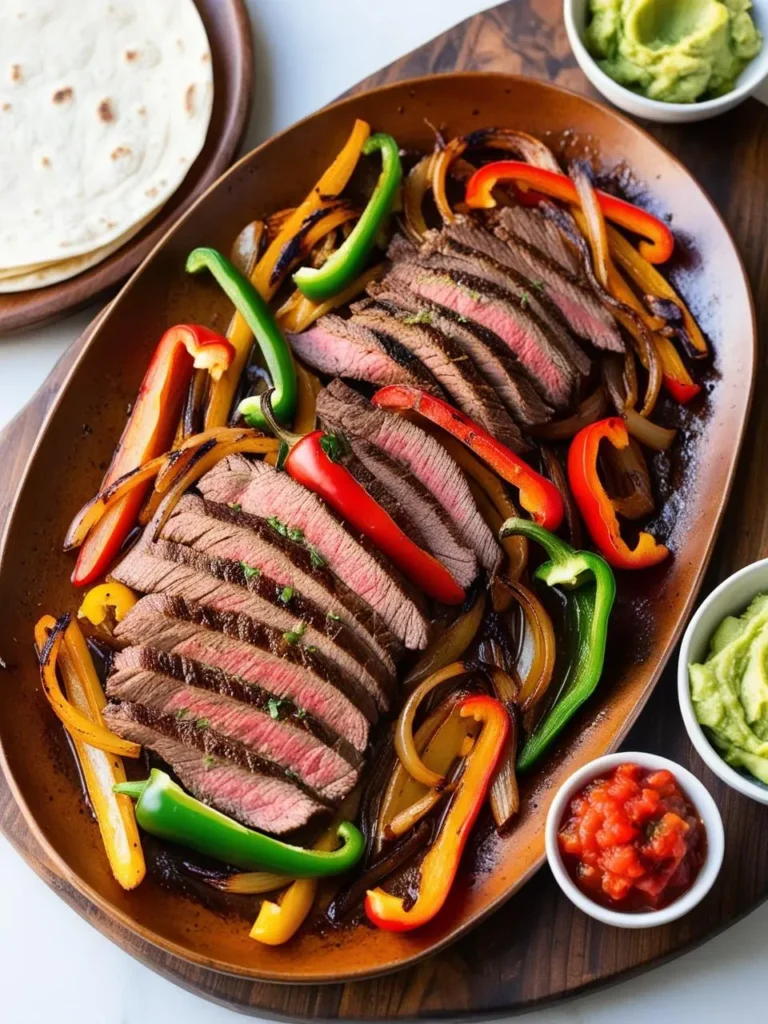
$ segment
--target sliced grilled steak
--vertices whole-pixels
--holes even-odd
[[[162,541],[152,545],[143,542],[132,549],[110,575],[141,593],[157,593],[201,603],[221,613],[243,613],[281,632],[294,630],[298,621],[306,624],[305,643],[314,646],[346,676],[361,682],[383,710],[393,689],[391,678],[382,674],[379,661],[361,645],[343,622],[329,617],[324,611],[300,595],[293,595],[289,602],[281,599],[283,588],[265,576],[254,572],[251,566],[215,558],[181,544]]]
[[[415,477],[381,449],[360,438],[349,438],[351,447],[358,460],[394,495],[398,502],[409,514],[411,520],[420,524],[420,529],[414,539],[439,559],[463,588],[469,587],[477,575],[477,561],[474,553],[465,543],[455,523],[432,493]]]
[[[502,222],[518,237],[533,247],[546,254],[561,267],[576,277],[581,277],[582,273],[578,252],[571,247],[557,226],[536,210],[518,206],[504,207]],[[501,210],[494,210],[493,219],[501,216]]]
[[[321,815],[327,815],[327,809],[322,803],[303,792],[289,778],[255,773],[221,758],[202,752],[199,746],[191,744],[190,727],[175,719],[154,721],[137,704],[109,705],[104,712],[105,721],[115,733],[152,750],[170,765],[184,787],[197,798],[235,818],[248,827],[279,835],[297,830]]]
[[[289,527],[303,531],[306,541],[331,570],[373,607],[393,633],[410,649],[420,649],[427,645],[429,624],[424,614],[401,584],[370,551],[357,542],[316,496],[283,473],[262,462],[250,462],[239,456],[231,456],[223,460],[199,481],[198,487],[206,499],[225,504],[237,503],[248,513],[267,519],[275,516]]]
[[[402,384],[416,385],[440,394],[440,389],[434,377],[413,354],[396,339],[387,336],[381,337],[360,325],[330,313],[321,318],[305,332],[287,336],[295,353],[309,366],[324,374],[366,381],[375,385]]]
[[[378,334],[396,338],[426,365],[459,408],[503,443],[519,452],[527,448],[518,428],[491,387],[487,384],[470,358],[451,338],[442,334],[430,324],[414,322],[408,314],[401,315],[396,307],[379,301],[355,314],[354,319]]]
[[[440,232],[431,232],[424,246],[425,253],[433,253],[442,258],[450,261],[447,265],[461,273],[473,274],[481,279],[510,292],[541,321],[555,345],[582,376],[588,376],[591,370],[590,359],[574,340],[568,324],[558,306],[549,298],[541,280],[533,282],[504,262],[509,249],[498,237],[465,218],[457,218],[456,222]]]
[[[476,277],[453,270],[438,270],[412,263],[399,262],[394,264],[386,279],[409,287],[418,295],[482,326],[499,336],[523,366],[546,401],[559,410],[568,406],[578,381],[577,372],[550,339],[538,318],[522,302],[507,292]]]
[[[299,729],[281,718],[279,700],[274,698],[271,707],[273,714],[210,691],[188,686],[183,682],[154,671],[130,671],[113,675],[108,682],[108,694],[120,700],[142,705],[155,715],[176,718],[193,723],[214,736],[241,746],[264,762],[269,762],[283,772],[290,771],[322,801],[339,802],[356,784],[359,772],[335,751],[322,743],[309,732]],[[253,770],[254,762],[242,764],[240,750],[231,760]]]
[[[450,338],[469,356],[517,421],[525,426],[543,423],[552,418],[552,411],[541,398],[531,383],[523,367],[498,336],[480,325],[447,309],[422,298],[390,276],[381,282],[375,282],[368,286],[369,294],[378,300],[396,305],[400,310],[430,323],[444,335]]]
[[[280,697],[286,697],[324,722],[351,743],[358,750],[364,750],[367,744],[370,721],[376,718],[375,706],[365,692],[335,670],[319,653],[309,651],[298,630],[294,630],[295,641],[291,642],[280,633],[241,614],[219,614],[207,608],[163,595],[150,595],[141,599],[118,625],[114,635],[123,643],[147,646],[183,656],[241,677],[247,682],[254,683]]]
[[[409,471],[433,494],[456,524],[463,540],[475,553],[483,566],[493,572],[498,566],[501,556],[499,547],[477,508],[462,471],[437,440],[407,419],[374,407],[363,397],[339,380],[333,380],[318,396],[317,410],[322,422],[352,438],[360,438],[376,446]]]
[[[322,744],[333,749],[349,764],[356,768],[362,765],[362,755],[343,737],[287,698],[279,698],[256,684],[247,683],[237,676],[212,668],[192,659],[153,648],[136,646],[125,648],[115,653],[112,672],[107,684],[108,695],[120,697],[118,690],[124,681],[128,684],[135,675],[148,673],[170,678],[186,686],[226,697],[264,713],[272,713],[274,704],[278,703],[280,720],[291,724],[294,729],[308,733]]]
[[[507,244],[509,253],[508,265],[533,280],[542,282],[547,295],[556,303],[576,334],[591,341],[598,348],[613,351],[624,351],[624,346],[614,319],[594,294],[580,279],[562,268],[559,264],[517,234],[515,223],[505,209],[501,209],[494,221],[494,233]]]
[[[162,533],[165,539],[196,548],[207,556],[258,568],[263,576],[271,578],[281,588],[290,587],[298,597],[306,599],[326,614],[332,623],[344,622],[343,639],[348,629],[364,647],[359,658],[382,685],[394,680],[396,671],[391,652],[401,654],[402,648],[368,604],[350,590],[324,566],[314,564],[310,552],[298,541],[294,541],[263,519],[248,514],[239,509],[206,501],[197,495],[187,494],[181,498]],[[368,649],[374,653],[373,659],[364,655]],[[280,601],[285,604],[285,596],[281,590]]]

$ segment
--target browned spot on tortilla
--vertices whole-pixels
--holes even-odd
[[[11,65],[11,81],[18,82],[22,80],[22,69],[20,64],[15,63]]]
[[[158,191],[156,187],[152,187],[148,188],[145,192],[146,196],[152,197],[156,196]]]
[[[117,160],[123,157],[130,155],[131,151],[130,147],[120,145],[113,150],[111,154],[111,160]]]
[[[53,103],[58,104],[70,101],[74,94],[72,87],[65,87],[55,91],[52,98]]]
[[[51,165],[51,161],[47,156],[43,156],[41,159],[41,165],[44,167],[50,167]]]
[[[97,109],[98,117],[105,123],[113,122],[115,119],[114,111],[110,99],[106,98],[100,102]]]
[[[195,84],[194,83],[187,87],[185,94],[185,108],[191,115],[194,111]]]
[[[137,113],[141,116],[145,116],[147,112],[146,107],[142,105],[138,108]]]
[[[201,60],[205,63],[210,62],[211,56],[209,52],[206,52],[201,55]]]
[[[128,62],[132,62],[136,60],[139,56],[139,52],[135,50],[126,50],[124,54],[124,59]]]
[[[8,102],[3,102],[2,107],[3,111],[8,111],[12,109],[12,104]]]

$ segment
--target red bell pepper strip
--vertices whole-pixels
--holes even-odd
[[[492,190],[500,183],[511,182],[521,188],[531,188],[537,192],[570,204],[579,204],[579,197],[574,182],[568,176],[521,161],[505,160],[487,164],[474,173],[467,183],[465,201],[470,208],[490,208],[496,206]],[[597,198],[605,218],[644,238],[639,246],[640,252],[649,262],[657,264],[666,262],[672,254],[674,247],[674,236],[667,225],[647,211],[614,196],[598,190]]]
[[[462,412],[456,409],[447,402],[415,387],[403,385],[389,385],[379,390],[372,399],[373,403],[381,408],[398,411],[407,410],[415,411],[459,440],[495,471],[498,475],[518,489],[520,504],[531,516],[533,520],[551,531],[556,531],[563,520],[564,505],[561,493],[553,483],[532,469],[529,465]]]
[[[207,369],[216,381],[226,369],[235,355],[235,349],[224,337],[204,326],[183,324],[168,329],[158,344],[110,466],[102,484],[102,488],[169,449],[173,441],[183,404],[194,369]],[[135,522],[150,483],[136,488],[107,512],[89,534],[81,548],[72,577],[75,586],[89,585],[101,577],[114,559]]]
[[[582,429],[573,439],[568,455],[567,471],[572,493],[592,539],[600,553],[611,566],[618,569],[642,569],[658,564],[669,555],[668,547],[658,543],[648,532],[640,532],[636,547],[631,550],[622,536],[615,509],[598,475],[597,461],[600,442],[604,439],[619,450],[629,445],[629,436],[625,422],[617,416],[596,422]]]
[[[462,717],[471,717],[482,724],[481,732],[466,760],[465,765],[441,828],[421,866],[419,892],[415,902],[407,907],[405,901],[378,888],[367,891],[365,906],[367,917],[381,929],[396,932],[410,931],[422,926],[434,918],[443,906],[452,887],[467,840],[485,799],[504,748],[509,729],[509,716],[503,705],[496,699],[483,695],[475,695],[461,702],[459,712]]]
[[[293,479],[318,495],[355,529],[368,538],[414,583],[429,596],[445,604],[456,605],[463,603],[466,593],[439,560],[413,542],[339,460],[343,450],[343,442],[336,436],[317,430],[305,435],[290,434],[278,425],[271,411],[270,391],[261,394],[261,413],[273,433],[290,448],[282,466]]]

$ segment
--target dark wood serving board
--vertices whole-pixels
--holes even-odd
[[[520,1011],[548,999],[559,998],[660,962],[707,938],[753,908],[768,895],[768,810],[727,789],[703,766],[688,741],[677,709],[674,660],[663,676],[624,748],[658,751],[690,767],[713,792],[723,814],[727,837],[725,865],[706,914],[695,913],[667,927],[637,932],[605,928],[576,911],[559,892],[546,869],[478,929],[443,952],[417,966],[383,978],[343,985],[292,987],[248,982],[194,967],[147,944],[108,919],[63,881],[31,836],[4,782],[0,779],[0,828],[27,861],[67,902],[116,943],[160,974],[203,996],[243,1012],[291,1020],[314,1018],[355,1020],[496,1014]],[[651,127],[653,134],[682,160],[709,191],[729,225],[744,258],[756,300],[759,325],[768,319],[768,261],[764,257],[764,238],[768,237],[768,110],[753,100],[720,120],[699,125]],[[587,94],[592,92],[572,59],[561,21],[562,0],[513,0],[469,20],[361,83],[358,90],[429,72],[461,70],[503,71],[538,76]],[[768,384],[768,367],[760,354],[756,400],[735,486],[705,588],[768,551],[768,533],[762,508],[768,462],[768,405],[761,400]],[[0,521],[1,525],[42,420],[83,338],[63,358],[31,402],[0,436]],[[513,126],[516,112],[510,109],[508,123]]]

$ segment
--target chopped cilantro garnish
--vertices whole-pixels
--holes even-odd
[[[298,780],[298,775],[290,769],[284,769],[284,776],[290,780]]]
[[[284,632],[282,637],[290,644],[297,644],[299,641],[306,631],[307,627],[306,622],[300,622],[295,630]]]
[[[232,502],[228,506],[231,510],[238,513],[243,509],[240,503]]]
[[[336,621],[342,621],[341,616],[337,613],[331,610],[327,612],[327,618]]]
[[[203,762],[206,769],[207,770],[213,767],[216,762],[214,757],[210,754],[206,754],[203,758]]]
[[[178,720],[182,720],[186,717],[189,712],[189,708],[180,708],[175,712],[175,716]]]
[[[268,702],[268,710],[271,718],[277,720],[280,716],[280,708],[283,702],[282,700],[275,698],[270,698]]]
[[[416,313],[402,317],[402,322],[407,325],[426,324],[431,324],[433,319],[431,311],[427,309],[423,309]]]
[[[301,707],[296,710],[296,717],[300,719],[305,719],[307,716],[307,710]]]
[[[244,574],[246,581],[250,580],[261,575],[261,570],[257,567],[251,566],[241,560],[239,564]]]
[[[541,291],[545,290],[545,283],[542,279],[538,279],[532,282],[534,287]]]
[[[289,586],[285,586],[282,590],[279,596],[280,601],[286,604],[290,603],[294,595],[294,588]]]
[[[528,292],[522,291],[520,297],[520,304],[521,308],[525,309],[529,305],[530,301],[530,296]]]
[[[298,542],[302,541],[304,538],[304,531],[299,528],[287,528],[287,537],[293,541]]]
[[[195,720],[195,728],[201,731],[207,730],[210,726],[209,718],[203,717]]]
[[[314,568],[320,568],[326,566],[326,561],[324,557],[314,545],[310,545],[308,546],[310,554],[311,563]]]
[[[317,648],[313,645],[308,645],[305,649],[307,652],[312,653],[316,652]]]
[[[287,527],[275,516],[269,516],[267,519],[268,524],[280,534],[287,537],[288,533]]]

